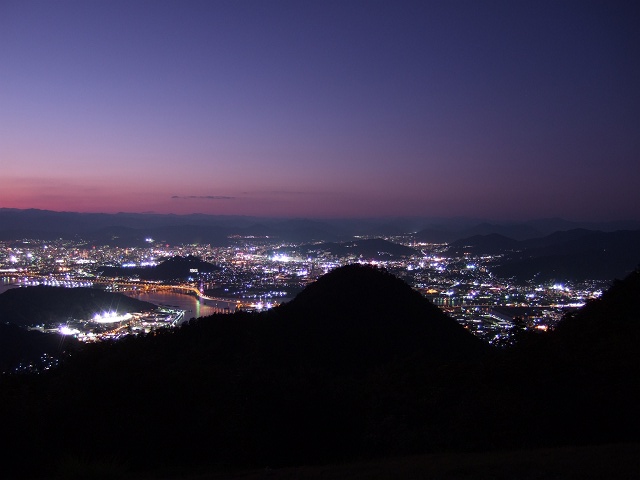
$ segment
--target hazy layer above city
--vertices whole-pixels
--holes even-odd
[[[517,240],[524,240],[544,236],[554,232],[580,228],[603,231],[630,230],[640,229],[640,220],[635,219],[597,222],[591,221],[572,221],[559,218],[547,218],[524,221],[498,221],[487,219],[464,217],[444,218],[404,217],[319,219],[301,218],[285,218],[191,214],[187,215],[170,215],[135,213],[122,213],[114,214],[65,212],[31,209],[27,210],[0,208],[0,239],[11,240],[22,238],[52,239],[80,235],[89,241],[113,243],[114,239],[119,239],[119,243],[144,244],[145,238],[155,236],[164,238],[173,244],[184,243],[196,243],[225,244],[228,237],[234,235],[270,236],[286,241],[323,241],[348,240],[356,236],[379,236],[415,234],[422,240],[433,242],[450,242],[476,235],[499,234]]]

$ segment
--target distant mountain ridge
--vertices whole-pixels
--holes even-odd
[[[486,222],[470,226],[448,228],[444,226],[427,228],[415,233],[417,240],[436,243],[449,243],[456,242],[476,236],[497,235],[519,241],[525,241],[545,237],[556,232],[580,230],[611,232],[619,230],[640,230],[640,221],[587,222],[574,222],[561,219],[542,219],[516,223],[495,224]]]
[[[500,264],[492,270],[497,276],[524,281],[535,278],[539,280],[609,280],[623,277],[640,264],[640,230],[606,232],[583,229],[565,230],[542,237],[519,241],[499,234],[477,235],[450,243],[450,252],[460,255],[466,252],[478,255],[487,254],[501,254],[505,255]]]
[[[381,260],[388,260],[393,258],[408,257],[419,254],[419,251],[409,247],[378,238],[373,239],[365,239],[343,242],[325,242],[314,244],[304,244],[297,247],[283,248],[278,250],[278,252],[289,252],[296,251],[306,255],[316,254],[325,252],[333,256],[341,257],[345,258],[351,256],[357,258],[361,257],[366,259]]]
[[[580,229],[567,232],[558,232],[542,239],[536,239],[523,242],[523,251],[511,254],[508,260],[493,271],[500,277],[515,277],[521,280],[535,278],[542,280],[564,279],[571,280],[610,280],[624,277],[640,265],[640,230],[608,232],[590,231]]]
[[[275,237],[299,243],[314,241],[345,241],[359,235],[373,236],[415,233],[418,240],[432,242],[450,242],[475,235],[496,233],[519,240],[543,236],[559,230],[568,230],[578,228],[607,231],[626,229],[640,229],[640,221],[612,222],[571,222],[560,219],[546,219],[521,222],[492,223],[476,219],[462,218],[440,219],[416,218],[378,218],[326,219],[274,218],[194,214],[186,215],[139,213],[119,213],[115,214],[60,212],[32,209],[25,210],[0,208],[0,240],[15,240],[26,238],[50,240],[58,238],[73,238],[80,237],[93,245],[140,246],[146,245],[145,239],[151,237],[157,241],[171,244],[206,243],[218,246],[228,245],[228,237],[233,235],[248,236],[254,235]]]

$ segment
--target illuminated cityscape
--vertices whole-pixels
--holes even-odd
[[[32,239],[0,243],[0,266],[3,287],[43,285],[99,288],[140,298],[152,292],[166,292],[191,298],[198,306],[209,306],[207,313],[231,313],[237,310],[264,310],[290,300],[308,284],[334,268],[353,263],[370,263],[385,269],[406,282],[475,334],[492,344],[508,345],[518,329],[546,330],[555,326],[565,313],[581,306],[588,300],[599,296],[607,284],[601,281],[518,284],[495,276],[491,270],[501,262],[503,255],[474,255],[467,252],[457,253],[446,244],[417,242],[413,235],[387,237],[386,241],[409,248],[412,255],[395,256],[381,252],[372,259],[357,253],[337,255],[323,243],[300,245],[266,237],[233,235],[225,248],[194,244],[175,246],[161,245],[148,237],[146,248],[94,247],[81,240],[42,241]],[[32,326],[41,330],[73,335],[84,342],[150,332],[156,329],[177,326],[197,315],[193,311],[162,304],[158,310],[117,315],[113,312],[97,312],[95,318],[71,319],[65,324]],[[102,275],[99,267],[108,266],[131,268],[156,266],[167,258],[193,256],[219,267],[215,271],[206,273],[194,271],[189,278],[170,281],[144,280],[135,275],[112,277]]]

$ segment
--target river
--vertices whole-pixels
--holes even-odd
[[[235,303],[210,300],[199,300],[194,296],[179,293],[167,292],[139,293],[127,292],[125,294],[131,297],[161,306],[173,306],[185,311],[185,319],[197,318],[211,315],[218,313],[235,312]],[[19,286],[14,284],[17,279],[10,277],[0,277],[0,294],[12,288]]]
[[[16,279],[12,277],[0,277],[0,294],[4,293],[7,290],[15,287],[14,283]]]
[[[235,303],[210,300],[199,300],[194,296],[184,294],[168,292],[138,293],[128,292],[125,294],[130,297],[155,304],[161,306],[170,306],[185,310],[185,319],[196,318],[212,315],[216,313],[222,313],[227,309],[226,311],[235,312]]]

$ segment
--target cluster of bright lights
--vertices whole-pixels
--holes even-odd
[[[96,314],[93,319],[94,322],[101,323],[114,323],[128,320],[132,318],[132,316],[129,312],[122,315],[118,315],[117,312],[110,311],[112,312],[106,312],[102,314]]]
[[[60,334],[65,335],[76,335],[80,333],[79,329],[74,329],[67,326],[60,326],[58,330]]]
[[[93,286],[93,283],[88,281],[84,282],[74,281],[52,280],[25,280],[23,281],[18,281],[18,283],[29,286],[36,286],[40,285],[49,286],[63,286],[67,288],[85,287],[89,287]]]
[[[260,302],[254,305],[257,310],[270,309],[274,306],[273,305],[271,302],[262,303],[264,302]]]

